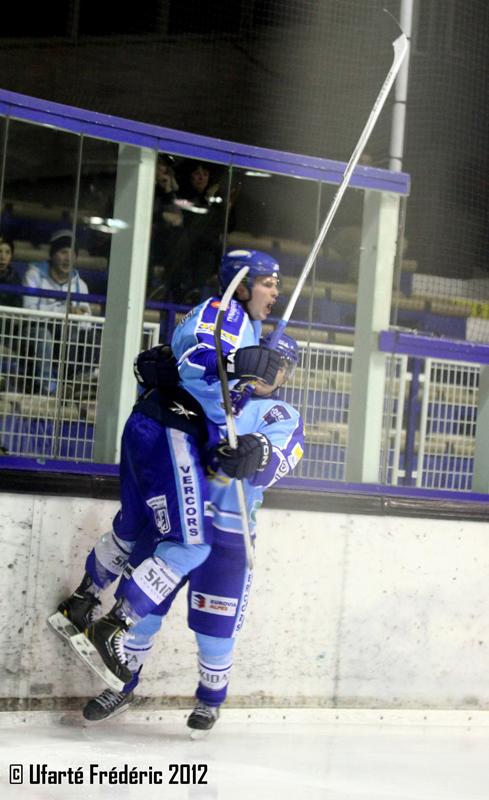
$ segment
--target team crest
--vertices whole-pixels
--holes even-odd
[[[155,522],[159,532],[163,535],[167,533],[171,530],[170,518],[169,517],[166,495],[154,497],[146,501],[147,504],[153,511]]]
[[[263,418],[268,425],[272,424],[276,422],[285,421],[291,418],[291,415],[283,405],[276,404],[270,409],[266,413]]]

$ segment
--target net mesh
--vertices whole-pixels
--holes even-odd
[[[53,14],[40,20],[35,9],[27,18],[21,7],[11,7],[9,24],[1,33],[0,63],[3,87],[72,105],[202,134],[262,146],[347,161],[391,61],[393,32],[382,5],[399,18],[400,0],[226,0],[149,1],[137,13],[88,0],[53,4]],[[408,206],[404,255],[395,323],[433,333],[487,340],[486,326],[477,322],[489,317],[487,282],[489,196],[487,160],[487,111],[489,95],[486,61],[489,4],[484,0],[415,0],[404,167],[412,175],[412,194]],[[367,147],[373,165],[388,167],[392,94]]]

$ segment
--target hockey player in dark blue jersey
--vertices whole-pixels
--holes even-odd
[[[196,695],[197,703],[187,722],[191,728],[209,729],[217,719],[219,708],[226,698],[235,638],[243,624],[250,593],[252,577],[247,565],[234,477],[245,477],[244,484],[251,529],[254,535],[257,511],[261,504],[264,490],[289,472],[299,461],[303,452],[303,426],[298,412],[285,402],[268,396],[286,380],[297,361],[297,347],[290,337],[283,336],[277,348],[284,362],[274,386],[256,385],[257,396],[253,397],[238,416],[236,426],[241,442],[252,436],[264,435],[270,443],[270,457],[265,468],[256,469],[242,456],[231,450],[222,441],[222,428],[211,424],[211,443],[207,450],[208,473],[210,485],[210,506],[214,536],[210,555],[201,565],[190,572],[188,579],[188,626],[195,632],[199,653],[199,683]],[[154,637],[184,581],[179,584],[165,599],[125,633],[120,653],[127,669],[132,673],[122,690],[107,689],[87,704],[83,713],[87,719],[101,720],[120,712],[131,703],[141,668],[151,649]],[[137,540],[129,560],[129,566],[115,595],[127,597],[130,570],[148,559],[155,547],[155,538],[144,532]],[[90,568],[94,578],[100,581],[106,577],[106,567],[100,562],[101,550],[94,549]],[[131,597],[139,610],[146,608],[146,599],[132,592]]]
[[[260,471],[248,447],[245,455],[230,451],[221,441],[223,428],[210,424],[207,474],[215,477],[210,482],[210,510],[212,514],[214,536],[211,554],[201,567],[191,571],[189,586],[189,619],[198,641],[201,678],[197,695],[197,705],[189,719],[190,727],[202,727],[213,723],[217,715],[217,708],[224,701],[235,635],[242,625],[251,579],[246,563],[235,484],[229,477],[246,475],[249,479],[244,482],[252,530],[264,489],[289,472],[302,457],[303,437],[302,423],[296,411],[281,400],[256,398],[251,401],[236,420],[241,443],[248,445],[255,435],[266,437],[271,446],[267,465]],[[123,691],[108,689],[88,703],[83,713],[89,719],[101,719],[123,710],[133,699],[132,690],[136,684],[138,671],[151,646],[153,637],[183,580],[164,602],[130,630],[124,649],[131,675]],[[101,538],[87,560],[87,574],[92,590],[107,585],[120,574],[133,548],[130,564],[133,568],[153,553],[156,543],[163,538],[144,528],[136,543],[106,535]],[[286,380],[297,361],[297,348],[293,340],[284,336],[279,343],[281,366],[276,382],[276,387]],[[224,617],[216,614],[213,606],[231,593],[233,597],[228,603]],[[256,393],[269,393],[274,387],[257,385]],[[219,687],[219,694],[213,694],[213,688]],[[121,594],[127,581],[123,579]],[[223,659],[228,663],[222,668]]]
[[[148,607],[139,609],[138,617],[144,615],[155,601],[162,602],[189,572],[205,561],[210,551],[213,533],[209,513],[209,487],[201,464],[200,451],[207,438],[206,415],[218,423],[224,418],[220,411],[221,389],[217,374],[217,358],[213,345],[213,320],[217,314],[218,300],[211,298],[188,315],[176,329],[174,343],[178,364],[161,358],[164,348],[156,348],[157,386],[140,399],[126,424],[122,444],[121,469],[121,510],[113,522],[113,532],[98,543],[97,556],[100,562],[109,561],[108,571],[117,574],[117,563],[128,559],[134,541],[141,531],[153,531],[163,539],[159,551],[147,565],[143,563],[135,570],[130,588],[143,583],[148,594]],[[246,282],[239,286],[225,320],[222,337],[227,369],[234,382],[244,379],[260,379],[272,384],[281,365],[278,354],[258,344],[261,322],[270,312],[278,296],[278,264],[269,255],[256,251],[233,251],[223,258],[220,275],[223,290],[245,263],[249,268]],[[71,623],[81,631],[91,622],[98,603],[96,594],[101,585],[92,580],[88,561],[87,574],[76,592],[60,604],[58,613],[49,619],[57,631]],[[270,450],[264,437],[245,441],[248,461],[259,467]],[[112,643],[119,623],[126,625],[126,613],[123,607],[118,609],[117,624],[109,638]],[[151,586],[146,577],[151,568]],[[199,400],[205,405],[205,415]]]

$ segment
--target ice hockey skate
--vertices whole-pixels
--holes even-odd
[[[70,643],[77,654],[111,689],[119,692],[133,677],[132,673],[127,666],[127,661],[124,651],[124,642],[127,626],[125,622],[111,612],[86,628],[85,632],[71,637]]]
[[[109,688],[104,690],[101,694],[90,700],[83,709],[83,716],[87,721],[94,722],[99,722],[110,719],[125,711],[131,705],[135,698],[133,692],[126,693],[117,692]]]
[[[187,725],[191,730],[191,739],[198,739],[205,738],[213,727],[219,717],[219,707],[213,707],[198,701],[187,720]]]
[[[64,641],[69,641],[71,637],[83,631],[89,625],[94,622],[96,610],[101,604],[99,599],[92,593],[88,589],[92,581],[86,576],[84,580],[77,590],[58,605],[57,611],[49,617],[47,621],[56,634],[60,636]]]

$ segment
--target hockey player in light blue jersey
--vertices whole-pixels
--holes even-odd
[[[233,250],[223,258],[219,276],[223,291],[243,266],[248,266],[249,270],[243,283],[239,285],[224,318],[221,337],[225,366],[231,389],[241,380],[258,379],[273,385],[277,373],[278,361],[275,351],[260,346],[262,323],[270,314],[279,295],[279,265],[270,255],[252,250]],[[181,384],[204,408],[206,416],[214,422],[224,423],[225,418],[222,403],[222,395],[217,370],[217,356],[214,343],[214,330],[220,299],[214,296],[187,314],[177,327],[172,338],[171,347],[177,361]]]

